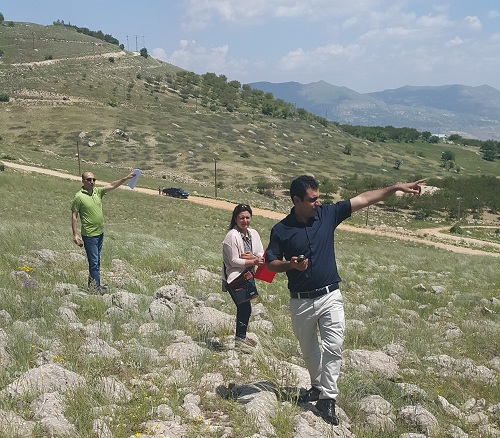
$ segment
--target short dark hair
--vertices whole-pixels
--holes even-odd
[[[232,214],[232,218],[230,223],[229,230],[235,227],[236,223],[236,219],[239,214],[244,211],[249,211],[251,217],[252,215],[252,210],[250,206],[246,204],[238,204],[234,209]]]
[[[306,193],[307,189],[318,190],[319,184],[315,178],[309,175],[301,175],[292,181],[290,187],[290,196],[293,202],[294,195],[295,196],[299,197],[301,201],[303,201]]]

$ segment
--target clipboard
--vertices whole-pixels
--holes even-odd
[[[128,181],[128,186],[132,189],[134,189],[138,179],[141,174],[141,170],[139,169],[134,169],[132,173],[134,173],[135,174],[133,178]]]
[[[273,280],[275,276],[276,272],[272,272],[268,270],[265,264],[258,267],[254,275],[254,278],[263,281],[270,283],[272,283]],[[265,258],[265,254],[264,252],[264,256]]]

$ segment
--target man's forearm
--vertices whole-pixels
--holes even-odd
[[[288,270],[292,269],[290,261],[276,260],[272,261],[266,264],[267,269],[271,272],[275,272],[279,273],[288,271]]]
[[[389,196],[394,194],[398,189],[396,184],[391,186],[382,188],[368,191],[362,193],[354,198],[352,199],[359,199],[361,205],[364,207],[371,205],[383,200]]]
[[[108,191],[113,190],[120,186],[130,178],[127,176],[112,182],[106,187],[107,192]]]
[[[71,223],[72,227],[72,231],[73,235],[74,236],[78,234],[77,227],[77,219],[73,214],[72,216]]]
[[[421,179],[414,182],[406,183],[398,183],[388,187],[364,192],[350,199],[352,212],[353,212],[376,203],[399,191],[410,194],[419,195],[421,191],[420,183],[424,183],[425,179]]]

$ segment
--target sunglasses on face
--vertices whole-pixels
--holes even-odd
[[[86,178],[86,181],[89,182],[95,182],[96,180],[96,178]]]

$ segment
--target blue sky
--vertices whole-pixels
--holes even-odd
[[[425,86],[460,84],[475,86],[486,84],[500,89],[500,2],[496,0],[394,0],[147,0],[139,1],[119,0],[0,0],[0,11],[7,21],[24,21],[47,25],[57,20],[113,35],[130,50],[145,47],[152,56],[199,74],[211,72],[245,83],[261,81],[278,82],[296,81],[305,84],[322,80],[338,86],[345,86],[361,93],[396,88],[406,85]]]

